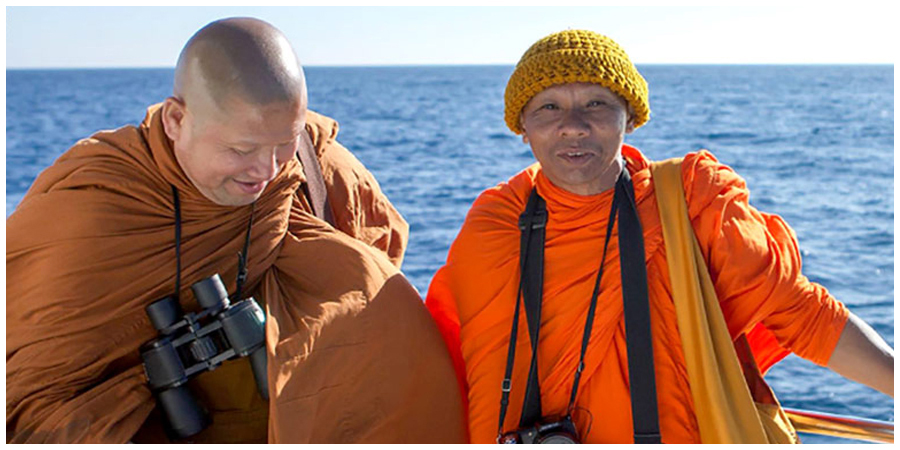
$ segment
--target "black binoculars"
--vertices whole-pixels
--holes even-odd
[[[144,369],[151,389],[154,393],[171,430],[178,438],[186,438],[200,432],[210,424],[208,414],[198,403],[186,386],[188,379],[202,372],[214,370],[225,360],[249,356],[257,387],[262,397],[268,399],[267,368],[265,341],[265,315],[253,297],[230,304],[227,292],[218,273],[192,285],[192,290],[202,310],[198,313],[184,314],[174,296],[168,296],[147,306],[146,311],[159,336],[142,346],[141,351]]]

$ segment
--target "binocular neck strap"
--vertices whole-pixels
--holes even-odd
[[[181,282],[181,249],[180,251],[182,224],[181,218],[180,199],[177,189],[174,185],[170,185],[172,190],[174,207],[175,224],[174,228],[175,236],[176,267],[175,296],[176,300],[180,300]],[[233,296],[237,301],[241,300],[242,289],[247,277],[247,262],[253,218],[255,209],[255,203],[251,203],[250,218],[248,222],[243,250],[238,253],[238,270],[235,295]]]
[[[248,268],[247,267],[247,262],[253,219],[255,208],[255,202],[251,204],[250,217],[248,223],[243,251],[238,253],[238,258],[239,262],[238,267],[238,271],[236,283],[236,291],[234,297],[236,301],[242,300],[242,289],[247,277]]]
[[[172,190],[173,195],[175,222],[175,241],[176,263],[176,270],[175,291],[174,295],[176,300],[180,300],[181,282],[181,254],[180,250],[181,234],[181,216],[179,195],[177,189],[174,185],[170,185]]]

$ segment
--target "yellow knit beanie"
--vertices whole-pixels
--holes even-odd
[[[552,85],[580,82],[595,83],[604,86],[620,96],[629,103],[634,113],[634,128],[640,127],[650,119],[648,85],[622,48],[610,38],[588,30],[567,30],[546,36],[532,45],[521,58],[508,82],[505,93],[505,120],[509,128],[516,134],[522,134],[520,115],[523,108],[532,97]]]

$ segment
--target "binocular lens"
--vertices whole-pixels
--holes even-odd
[[[177,351],[168,338],[163,337],[152,341],[142,346],[141,355],[144,362],[144,367],[151,389],[155,390],[165,388],[169,386],[176,386],[185,383],[187,379],[184,366]]]
[[[241,357],[246,356],[265,342],[265,316],[258,304],[251,298],[250,302],[246,300],[237,303],[222,313],[219,317],[226,335],[236,354]]]
[[[167,418],[172,431],[180,438],[186,438],[198,433],[204,429],[209,423],[209,418],[205,411],[194,398],[188,390],[186,384],[172,389],[163,390],[158,393],[157,399]]]

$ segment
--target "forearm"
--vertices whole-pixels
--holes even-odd
[[[882,339],[880,335],[861,319],[851,312],[848,320],[836,346],[829,360],[827,367],[837,373],[849,379],[863,384],[893,397],[894,389],[893,383],[894,379],[893,365],[894,361],[893,349]]]

